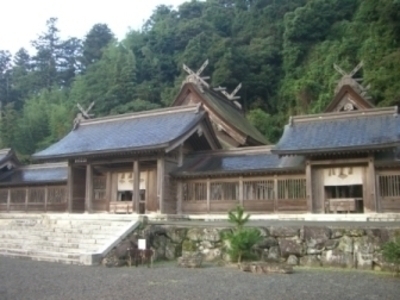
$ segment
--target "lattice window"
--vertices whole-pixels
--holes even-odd
[[[65,203],[67,200],[67,191],[66,187],[62,186],[51,186],[53,187],[48,187],[48,203],[55,204]]]
[[[207,199],[207,183],[205,182],[189,182],[183,184],[183,201],[206,201]]]
[[[232,200],[232,201],[239,200],[239,182],[213,182],[212,184],[211,182],[210,200],[212,201],[225,200],[229,201]]]
[[[274,181],[272,180],[261,180],[259,181],[244,181],[243,183],[244,201],[249,200],[273,200],[274,198]]]
[[[379,183],[380,195],[383,197],[400,197],[400,175],[380,175],[379,178]]]
[[[45,188],[30,188],[29,191],[29,197],[28,199],[29,203],[44,203],[45,201]]]
[[[93,181],[93,190],[94,194],[93,196],[94,200],[105,200],[106,198],[106,176],[94,176]]]
[[[10,198],[11,203],[18,204],[20,204],[25,203],[26,197],[26,189],[11,189],[11,200]]]
[[[306,197],[306,179],[281,179],[283,180],[278,180],[278,199],[305,199]]]
[[[8,190],[6,189],[0,189],[0,204],[7,204],[8,196]]]

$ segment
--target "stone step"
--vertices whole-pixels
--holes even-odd
[[[108,242],[113,237],[105,238],[88,238],[72,237],[68,238],[62,237],[54,237],[52,236],[48,237],[32,236],[28,238],[24,236],[15,236],[17,235],[5,236],[3,237],[0,235],[1,242],[4,239],[9,239],[18,241],[20,243],[29,243],[30,241],[34,242],[39,241],[44,241],[61,242],[65,243],[86,244],[104,244]]]
[[[43,251],[35,250],[15,249],[5,249],[1,247],[0,248],[0,255],[6,255],[4,256],[13,255],[34,256],[50,257],[57,258],[79,260],[81,254],[73,253],[74,254],[68,253],[59,252]]]
[[[20,249],[36,247],[50,247],[62,249],[69,249],[92,250],[96,250],[103,245],[97,244],[88,244],[80,243],[82,244],[72,243],[55,242],[49,241],[31,241],[23,243],[17,241],[12,239],[4,239],[6,240],[2,240],[2,244],[1,245],[8,249],[15,248]]]
[[[28,244],[2,243],[2,249],[20,250],[33,251],[59,252],[65,253],[76,254],[93,253],[97,251],[101,246],[99,245],[94,245],[97,247],[88,247],[90,248],[84,247],[80,248],[79,245],[75,248],[71,247],[59,247],[52,245],[48,245]],[[73,245],[75,244],[70,244]]]
[[[58,232],[44,231],[27,231],[23,232],[19,231],[0,231],[0,238],[5,237],[3,238],[10,237],[25,238],[29,239],[32,237],[55,238],[77,238],[86,239],[84,238],[91,239],[107,239],[112,238],[115,234],[99,232],[95,234],[89,234],[67,233]]]
[[[5,256],[13,258],[22,259],[26,259],[35,261],[50,262],[60,263],[67,264],[79,265],[82,263],[80,263],[79,259],[74,259],[55,257],[49,257],[37,255],[36,256],[19,254],[11,254],[7,253],[5,254],[1,252],[0,251],[0,256]]]

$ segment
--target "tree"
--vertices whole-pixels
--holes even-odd
[[[95,63],[100,60],[103,54],[104,49],[114,40],[114,35],[110,29],[107,24],[99,24],[94,25],[88,33],[85,38],[83,42],[83,53],[82,62],[86,70],[90,65]]]

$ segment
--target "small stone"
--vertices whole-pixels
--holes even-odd
[[[283,274],[292,274],[293,272],[293,268],[291,265],[283,264],[278,264],[261,262],[258,262],[254,263],[242,263],[238,265],[238,268],[243,271],[258,274],[270,274],[274,273]]]
[[[299,261],[299,260],[295,255],[291,255],[288,257],[287,264],[292,265],[298,265]]]

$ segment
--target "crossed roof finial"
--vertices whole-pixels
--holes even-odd
[[[337,86],[336,91],[335,89],[335,94],[337,94],[344,85],[349,85],[356,89],[360,92],[361,96],[368,98],[367,96],[367,92],[370,88],[370,85],[364,86],[359,83],[363,81],[363,79],[361,78],[353,78],[356,74],[364,65],[363,61],[362,61],[349,73],[346,72],[337,65],[335,64],[333,65],[335,69],[338,73],[342,75],[342,77]]]
[[[73,126],[73,130],[77,129],[78,128],[81,121],[86,119],[90,119],[95,115],[89,113],[90,111],[93,107],[95,103],[94,101],[93,101],[86,110],[78,103],[77,102],[77,106],[80,111],[74,120]]]

